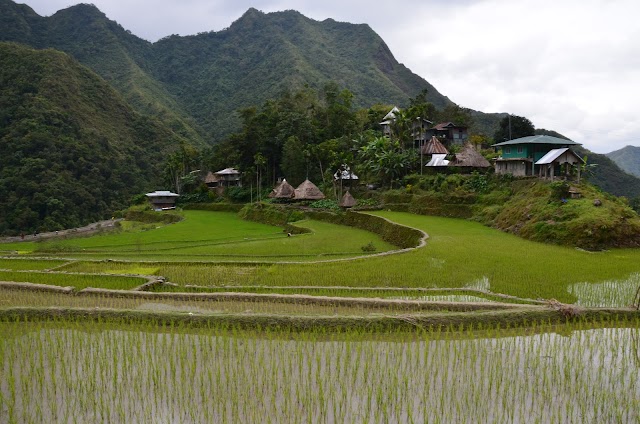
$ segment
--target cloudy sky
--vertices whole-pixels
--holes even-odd
[[[94,4],[108,16],[139,37],[152,41],[173,34],[187,35],[226,28],[250,7],[267,12],[294,9],[315,20],[333,19],[353,23],[367,23],[386,41],[397,60],[430,82],[441,92],[459,105],[486,112],[507,112],[528,117],[536,127],[556,130],[597,153],[605,153],[630,145],[640,146],[640,28],[637,21],[640,14],[640,0],[405,0],[401,2],[376,2],[361,0],[297,0],[84,0]],[[26,3],[41,15],[48,16],[77,2],[73,0],[16,0]]]

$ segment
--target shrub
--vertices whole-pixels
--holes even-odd
[[[318,200],[313,202],[309,204],[309,207],[316,209],[340,210],[340,207],[336,201],[328,199],[321,199],[323,200]]]
[[[374,252],[376,251],[376,247],[373,244],[373,242],[369,242],[369,243],[361,247],[361,250],[364,252]]]

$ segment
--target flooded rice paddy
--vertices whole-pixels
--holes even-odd
[[[638,321],[601,325],[574,324],[557,327],[538,326],[530,331],[519,329],[519,335],[489,328],[480,332],[422,333],[333,333],[320,330],[308,333],[254,332],[224,329],[184,329],[137,324],[85,323],[80,321],[0,323],[0,422],[30,423],[49,422],[318,422],[322,423],[369,422],[638,422],[640,418],[640,325]]]

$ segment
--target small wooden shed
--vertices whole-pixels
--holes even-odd
[[[151,204],[154,210],[158,211],[163,210],[174,209],[176,200],[179,195],[170,191],[156,191],[151,193],[147,193],[146,196]]]

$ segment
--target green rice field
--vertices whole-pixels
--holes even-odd
[[[312,220],[297,222],[312,232],[288,237],[280,228],[240,220],[231,213],[187,211],[182,222],[155,228],[131,226],[131,231],[54,241],[5,244],[2,252],[21,252],[0,258],[0,281],[26,282],[72,288],[65,291],[29,291],[22,285],[0,285],[0,423],[83,422],[168,422],[407,423],[498,422],[503,423],[640,422],[640,312],[630,309],[640,286],[640,249],[627,249],[593,252],[531,242],[469,221],[382,211],[373,214],[428,233],[426,246],[400,251],[371,232]],[[133,291],[151,278],[162,281],[143,292]],[[370,242],[376,252],[362,252]]]
[[[182,287],[189,285],[205,287],[251,286],[270,287],[302,286],[388,287],[413,288],[464,288],[479,289],[530,299],[556,299],[562,302],[590,306],[624,307],[631,304],[640,269],[640,249],[619,249],[602,252],[592,252],[532,242],[475,223],[462,220],[391,212],[375,212],[380,216],[424,231],[430,236],[425,247],[399,254],[344,261],[325,262],[329,257],[317,257],[313,263],[290,263],[292,258],[286,255],[266,262],[248,264],[225,260],[221,262],[153,261],[133,255],[126,261],[97,262],[77,261],[59,268],[66,271],[100,273],[135,273],[139,268],[145,274],[161,275]],[[299,237],[313,239],[316,233]]]
[[[158,225],[155,229],[99,235],[91,237],[64,239],[52,241],[2,244],[2,250],[10,249],[39,256],[91,259],[138,259],[148,261],[280,261],[287,260],[304,261],[363,256],[362,247],[372,242],[377,252],[393,250],[393,246],[385,242],[377,235],[361,230],[317,221],[307,220],[296,223],[296,225],[311,230],[311,234],[300,234],[289,237],[281,228],[240,219],[237,214],[225,212],[185,211],[185,220],[169,225]]]

